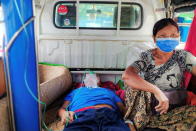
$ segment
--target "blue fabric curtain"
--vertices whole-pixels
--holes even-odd
[[[40,130],[39,127],[39,112],[38,103],[34,98],[33,100],[32,93],[36,97],[38,96],[37,85],[37,77],[36,60],[34,32],[34,22],[31,22],[19,35],[15,40],[13,44],[8,53],[9,55],[9,65],[8,65],[10,73],[10,87],[12,91],[13,108],[14,112],[15,124],[16,131],[36,131]],[[1,0],[1,4],[3,8],[3,10],[5,21],[5,27],[6,37],[5,45],[6,47],[9,41],[17,30],[27,21],[33,16],[33,7],[32,0]]]

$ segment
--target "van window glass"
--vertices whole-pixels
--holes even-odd
[[[142,10],[141,12],[142,8],[139,5],[135,4],[122,4],[121,7],[121,20],[120,27],[123,28],[139,28],[141,26],[142,18]]]
[[[76,3],[63,3],[65,2],[61,3],[63,2],[59,3],[55,6],[54,20],[55,26],[60,28],[63,27],[75,27],[76,25]]]
[[[115,9],[117,8],[118,4],[114,4],[106,3],[108,4],[96,3],[80,3],[79,8],[79,27],[96,28],[116,28]]]
[[[116,2],[81,2],[79,3],[78,12],[78,25],[80,29],[117,29],[118,13],[118,3]],[[76,26],[76,3],[74,2],[59,2],[55,5],[54,10],[54,23],[57,28],[75,28]],[[122,3],[121,6],[120,29],[137,29],[141,27],[142,23],[142,8],[139,4],[135,3]]]
[[[188,12],[179,12],[175,13],[175,19],[176,19],[179,26],[180,33],[181,37],[179,38],[181,38],[181,42],[185,43],[187,40],[187,39],[189,32],[190,26],[193,20],[194,15],[194,11],[190,11]]]

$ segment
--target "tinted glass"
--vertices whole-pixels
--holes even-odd
[[[58,27],[75,27],[76,25],[76,7],[75,5],[77,4],[73,3],[60,3],[56,5],[55,10],[55,25]]]
[[[79,3],[78,14],[78,26],[81,28],[89,28],[94,29],[92,28],[99,29],[106,29],[104,28],[111,29],[116,29],[117,27],[118,13],[118,3],[114,3],[94,2],[83,2]],[[56,4],[54,11],[54,23],[56,27],[63,28],[75,28],[76,26],[76,3],[74,2],[61,2]],[[140,5],[139,4],[131,3],[122,3],[121,8],[121,15],[120,20],[121,18],[120,27],[122,29],[137,29],[141,26],[142,22],[142,9]]]
[[[115,11],[117,8],[117,4],[110,4],[92,3],[81,3],[79,7],[79,27],[102,28],[116,28],[116,23],[117,19],[115,17]]]
[[[142,8],[139,5],[135,4],[122,4],[121,7],[121,22],[120,24],[121,28],[139,28],[141,24],[142,20],[142,10],[141,12]]]

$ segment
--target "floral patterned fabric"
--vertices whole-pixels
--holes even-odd
[[[124,118],[132,120],[136,129],[139,131],[145,128],[145,127],[156,128],[164,129],[168,131],[192,131],[196,130],[196,106],[185,106],[177,108],[176,108],[172,110],[166,114],[160,115],[152,115],[150,104],[151,102],[151,93],[149,92],[134,90],[130,88],[126,88],[125,101],[126,105],[128,109]]]
[[[125,120],[128,119],[132,120],[134,124],[135,128],[137,128],[139,130],[143,129],[149,122],[151,115],[152,114],[150,105],[151,99],[151,93],[149,92],[134,90],[130,88],[127,87],[126,89],[125,96],[125,102],[127,109],[127,111],[124,117]]]
[[[193,129],[196,129],[196,106],[184,106],[182,107],[176,108],[166,114],[154,116],[151,117],[148,125],[146,126],[153,128],[159,128],[164,129],[168,131],[190,131],[188,130],[196,131]]]
[[[153,56],[153,49],[151,49],[141,53],[140,58],[131,64],[131,66],[138,70],[138,72],[140,72],[146,81],[150,82],[150,83],[154,84],[162,90],[165,90],[173,88],[181,88],[183,85],[183,79],[184,81],[183,75],[185,71],[187,71],[191,72],[192,70],[192,66],[196,65],[196,57],[191,54],[190,53],[183,50],[175,50],[173,54],[169,60],[164,64],[158,65],[156,65]]]
[[[151,98],[152,94],[149,92],[134,90],[129,87],[126,87],[125,98],[125,103],[127,108],[127,112],[125,115],[124,119],[128,119],[132,120],[137,130],[141,130],[146,127],[155,128],[159,128],[174,131],[188,131],[195,128],[196,124],[196,106],[185,106],[177,108],[172,110],[166,114],[162,115],[153,115],[151,107]],[[148,50],[148,51],[141,53],[140,58],[131,65],[136,68],[146,81],[150,82],[150,83],[154,84],[162,90],[165,90],[173,88],[181,88],[183,85],[183,74],[185,70],[192,72],[192,66],[195,66],[196,60],[194,56],[187,52],[182,50],[178,50],[174,52],[173,56],[164,64],[160,65],[155,65],[154,58],[153,60],[152,50]]]

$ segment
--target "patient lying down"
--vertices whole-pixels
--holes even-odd
[[[85,131],[89,130],[96,131],[105,130],[110,131],[130,131],[130,130],[127,124],[126,125],[121,115],[125,113],[125,108],[120,98],[112,91],[108,89],[99,87],[100,79],[96,74],[86,74],[84,81],[85,86],[74,90],[65,97],[64,100],[65,100],[63,106],[59,109],[58,114],[61,119],[61,123],[66,125],[65,126],[64,131]]]

